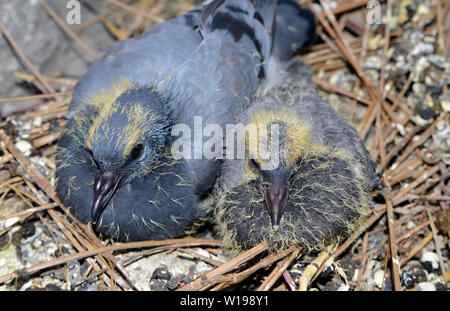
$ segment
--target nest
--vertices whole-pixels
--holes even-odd
[[[299,1],[314,10],[318,18],[319,41],[300,59],[310,65],[314,73],[313,81],[321,88],[322,95],[357,129],[377,163],[384,189],[374,194],[375,207],[368,219],[330,255],[314,276],[311,290],[402,290],[445,289],[450,279],[449,266],[449,247],[450,225],[448,171],[450,156],[449,92],[450,70],[447,47],[449,28],[446,22],[450,1],[407,0],[381,2],[380,22],[370,24],[366,18],[372,13],[367,0],[334,1]],[[81,290],[86,289],[119,290],[188,290],[226,289],[293,290],[305,264],[311,260],[302,249],[292,248],[276,253],[266,253],[267,245],[261,243],[241,254],[230,253],[207,229],[194,236],[171,240],[119,243],[101,240],[85,225],[72,216],[55,194],[54,181],[56,143],[66,122],[65,116],[77,78],[64,73],[45,77],[29,60],[0,19],[0,30],[15,54],[25,66],[26,72],[19,72],[12,78],[33,85],[38,94],[22,97],[0,98],[0,105],[31,100],[32,106],[0,120],[0,290]],[[193,1],[127,1],[107,0],[108,6],[74,30],[69,28],[44,0],[38,3],[82,51],[93,60],[99,56],[81,39],[82,31],[100,22],[115,41],[136,35],[158,22],[184,12],[194,7]],[[321,273],[334,267],[335,273]]]

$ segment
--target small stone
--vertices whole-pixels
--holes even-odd
[[[40,127],[42,124],[42,118],[39,116],[37,117],[33,120],[33,126],[36,127]]]
[[[447,288],[446,284],[441,281],[438,281],[434,282],[434,284],[436,288],[437,291],[447,291],[448,288]]]
[[[151,280],[157,279],[160,280],[167,280],[167,281],[171,279],[172,275],[168,270],[167,266],[165,265],[163,265],[155,269],[151,277]]]
[[[406,225],[406,228],[409,230],[413,229],[416,225],[414,221],[408,221]]]
[[[419,114],[423,119],[428,120],[433,118],[437,116],[437,113],[431,108],[427,107],[419,110]]]
[[[432,272],[439,270],[439,258],[437,254],[433,252],[427,251],[423,253],[420,260],[427,271],[431,273]]]
[[[382,65],[382,60],[377,56],[369,56],[364,64],[364,69],[381,69]]]
[[[167,291],[167,282],[168,281],[164,280],[155,279],[150,281],[150,285],[149,286],[152,291]]]
[[[440,104],[442,109],[446,112],[450,112],[450,96],[446,95],[447,96],[441,96]]]
[[[5,221],[4,225],[5,229],[10,227],[14,225],[20,221],[20,218],[18,217],[11,217],[13,218],[9,218]]]
[[[433,121],[430,119],[426,119],[422,118],[420,114],[416,114],[418,115],[413,116],[412,121],[417,125],[423,127],[425,127],[431,123]]]
[[[430,65],[426,57],[420,57],[414,65],[414,69],[413,80],[414,82],[418,82],[420,79],[420,77],[422,74]]]
[[[328,281],[332,278],[334,274],[336,269],[334,264],[332,261],[331,264],[327,265],[326,267],[320,275],[319,278],[322,283],[324,283]]]
[[[19,150],[20,151],[27,157],[31,155],[31,152],[32,146],[28,141],[22,140],[20,141],[18,141],[15,145]]]
[[[196,266],[195,267],[195,273],[198,274],[203,273],[203,272],[211,270],[212,268],[211,266],[203,262],[198,262]]]
[[[349,291],[350,287],[351,286],[347,285],[343,284],[344,285],[339,286],[337,290],[338,291]]]
[[[368,44],[368,49],[373,50],[379,49],[378,48],[378,46],[382,44],[383,40],[383,36],[380,34],[378,34],[373,37],[369,39]]]
[[[418,7],[415,15],[412,19],[413,24],[417,27],[423,27],[429,24],[434,18],[436,14],[436,10],[431,10],[425,3],[421,3]]]
[[[378,70],[370,69],[366,70],[365,69],[365,73],[368,78],[372,81],[374,81],[374,82],[379,80],[380,75]]]
[[[413,50],[410,53],[411,56],[428,55],[433,53],[434,51],[434,47],[432,44],[422,43],[422,42],[415,46],[414,46]]]
[[[360,271],[359,269],[355,269],[351,280],[352,282],[356,282],[358,279]]]
[[[421,97],[422,97],[425,92],[426,92],[426,88],[423,84],[419,83],[415,83],[412,85],[412,89],[415,94]]]
[[[398,130],[400,135],[403,136],[405,135],[405,129],[403,125],[399,123],[395,123],[395,126]]]
[[[416,288],[417,291],[436,291],[436,287],[433,283],[427,282],[422,282],[418,284]]]
[[[428,61],[435,66],[441,69],[445,69],[445,65],[446,63],[445,58],[439,55],[434,54],[427,56]]]
[[[80,261],[74,260],[67,262],[67,277],[70,284],[76,284],[80,282],[81,282],[82,278],[81,270],[81,266],[79,262]]]
[[[48,243],[45,247],[47,254],[51,256],[55,255],[58,251],[58,248],[56,244],[54,243]]]
[[[409,289],[413,288],[415,283],[414,277],[412,275],[409,271],[402,271],[400,274],[401,285],[402,285]]]
[[[429,43],[434,44],[436,41],[436,37],[428,35],[426,35],[423,37],[423,41],[426,43]]]
[[[430,9],[424,4],[420,4],[417,10],[417,14],[424,15],[428,14],[430,13]]]
[[[181,282],[188,283],[188,281],[185,275],[181,274],[178,274],[170,279],[167,283],[166,285],[169,290],[175,290],[179,286]]]
[[[384,275],[384,271],[382,270],[377,270],[373,275],[373,279],[375,284],[378,288],[382,288]]]
[[[98,291],[98,288],[94,285],[96,284],[82,283],[80,287],[79,286],[79,291]]]

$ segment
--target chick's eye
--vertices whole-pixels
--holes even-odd
[[[136,160],[141,156],[143,147],[142,146],[141,144],[134,146],[130,153],[130,160]]]

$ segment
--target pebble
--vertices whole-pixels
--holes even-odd
[[[13,218],[9,218],[5,221],[4,226],[5,229],[10,227],[14,225],[20,221],[20,218],[18,217],[11,217]]]
[[[434,54],[427,56],[428,61],[435,66],[441,69],[445,69],[446,63],[445,58],[439,55]]]
[[[413,49],[410,53],[410,55],[415,56],[424,55],[428,55],[433,53],[434,51],[434,47],[432,44],[428,44],[424,43],[421,42],[413,48]]]
[[[20,151],[27,157],[31,155],[31,152],[32,146],[28,141],[22,140],[20,141],[18,141],[15,145],[19,150]]]
[[[213,268],[210,265],[203,262],[198,262],[196,266],[195,267],[195,273],[199,274],[203,272],[211,270]]]
[[[436,288],[437,291],[447,291],[447,285],[440,280],[439,280],[435,282],[434,283],[434,284]]]
[[[354,273],[351,279],[352,282],[357,282],[359,275],[360,271],[359,269],[355,269]]]
[[[436,291],[436,287],[433,283],[429,282],[422,282],[418,284],[416,288],[417,291]]]
[[[344,285],[339,286],[337,290],[338,291],[349,291],[350,287],[351,286],[347,285],[343,284]]]
[[[75,284],[76,284],[82,281],[81,265],[80,265],[79,261],[75,260],[71,261],[70,260],[67,264],[67,277],[70,285]]]
[[[416,82],[416,83],[413,84],[412,87],[413,92],[420,97],[426,92],[426,87],[421,83]]]
[[[423,127],[425,127],[432,123],[432,119],[426,119],[422,118],[420,114],[419,114],[412,116],[412,121],[417,125]]]
[[[437,114],[433,109],[429,107],[427,107],[420,109],[418,112],[421,118],[428,120],[433,118],[437,116]]]
[[[54,255],[58,250],[58,248],[56,244],[54,243],[48,243],[45,247],[46,251],[48,255]]]
[[[320,275],[319,278],[321,281],[325,281],[331,279],[335,273],[336,269],[336,268],[333,262],[329,263],[331,264],[328,264]]]
[[[413,277],[409,271],[402,271],[400,274],[401,285],[405,286],[406,288],[410,289],[414,287],[415,281]]]
[[[429,272],[437,271],[439,268],[439,258],[437,254],[433,252],[427,251],[423,253],[420,259],[425,269]]]
[[[403,125],[399,123],[395,123],[395,126],[398,130],[401,136],[404,136],[405,134],[405,129]]]
[[[163,265],[155,269],[151,277],[151,280],[155,279],[166,280],[168,280],[167,281],[171,279],[172,275],[168,270],[167,266],[165,265]]]
[[[416,261],[417,260],[412,260],[408,265],[401,269],[403,270],[400,275],[401,283],[408,288],[411,288],[415,286],[415,284],[427,281],[427,274],[425,270],[423,268],[420,262]]]
[[[364,69],[381,69],[382,65],[382,61],[381,61],[380,57],[376,56],[369,56],[364,64]]]
[[[378,288],[382,288],[384,273],[384,271],[382,270],[376,270],[373,275],[373,279],[375,284]]]
[[[443,110],[447,112],[450,112],[450,96],[446,95],[448,96],[441,96],[441,100],[440,103]]]
[[[42,117],[39,116],[37,117],[33,120],[33,126],[36,127],[40,127],[42,124]]]
[[[406,228],[409,230],[413,229],[416,225],[414,221],[408,221],[406,225]]]
[[[416,82],[420,80],[419,78],[423,71],[425,71],[430,65],[430,64],[425,56],[420,58],[415,62],[414,67],[413,81]]]
[[[418,6],[416,13],[412,19],[413,24],[417,27],[421,28],[428,24],[432,21],[436,14],[436,10],[431,10],[426,4],[422,3]]]

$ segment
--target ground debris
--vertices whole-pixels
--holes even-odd
[[[375,193],[373,215],[327,259],[315,275],[309,289],[323,291],[447,290],[450,282],[449,217],[450,113],[450,71],[449,52],[448,1],[404,0],[382,2],[382,23],[366,25],[366,1],[354,1],[362,4],[353,7],[345,1],[327,1],[339,25],[335,26],[318,1],[314,1],[313,6],[321,16],[318,21],[320,37],[316,43],[301,59],[310,65],[321,94],[357,129],[377,163],[384,189]],[[212,239],[211,230],[195,238],[134,244],[137,248],[129,249],[122,244],[99,240],[88,228],[77,222],[54,196],[54,178],[56,143],[66,122],[65,118],[73,87],[81,73],[64,67],[64,57],[57,53],[50,58],[56,68],[50,66],[38,67],[48,74],[41,79],[25,73],[7,75],[8,85],[25,84],[29,97],[10,100],[22,93],[12,92],[0,104],[27,101],[25,108],[0,120],[0,271],[0,290],[165,290],[190,289],[256,290],[263,284],[270,284],[269,289],[278,290],[296,289],[304,269],[315,258],[292,249],[282,254],[266,254],[264,244],[241,254],[234,254],[220,247],[220,242]],[[137,8],[146,14],[135,14],[124,8],[101,6],[91,19],[78,27],[78,34],[89,31],[89,45],[97,52],[103,51],[112,36],[117,40],[140,34],[158,21],[172,17],[194,7],[196,1],[158,1],[161,5],[149,6],[147,1],[123,1],[128,7]],[[276,271],[295,251],[299,252],[282,274]],[[103,247],[116,248],[107,253],[84,254]],[[80,53],[80,58],[75,64],[86,64],[87,53]],[[55,89],[55,96],[46,91],[45,82]],[[387,17],[387,7],[391,4],[391,18]]]

